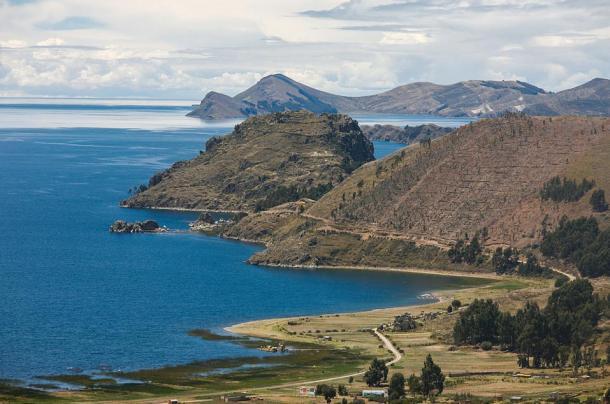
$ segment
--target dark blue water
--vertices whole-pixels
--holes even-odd
[[[183,116],[188,107],[158,109],[144,108],[29,108],[0,105],[0,297],[0,378],[28,379],[36,375],[64,373],[69,366],[92,370],[104,363],[125,370],[153,367],[212,358],[261,353],[222,342],[205,341],[186,335],[193,328],[219,329],[238,322],[271,317],[357,310],[414,303],[422,292],[455,285],[456,279],[387,273],[269,269],[245,265],[244,261],[260,247],[195,234],[183,233],[126,235],[111,234],[106,230],[115,219],[136,220],[151,218],[173,229],[185,229],[193,214],[120,209],[118,203],[132,186],[146,182],[151,175],[178,160],[195,157],[208,137],[228,132],[233,123],[210,125]]]

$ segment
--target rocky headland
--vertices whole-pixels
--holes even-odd
[[[147,189],[122,202],[124,207],[153,208],[174,208],[215,211],[252,212],[265,210],[284,203],[304,198],[317,199],[344,180],[349,174],[362,165],[374,159],[372,143],[362,134],[357,122],[345,115],[329,114],[316,114],[305,111],[296,111],[253,117],[236,126],[231,134],[210,139],[206,144],[206,150],[192,160],[175,163],[171,168],[157,174],[151,178]]]
[[[384,141],[400,143],[408,145],[422,141],[431,140],[452,132],[454,128],[443,127],[433,124],[427,124],[415,126],[410,126],[400,127],[393,125],[384,125],[377,124],[373,125],[360,125],[365,136],[372,141]]]

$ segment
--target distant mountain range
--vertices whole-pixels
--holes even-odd
[[[282,74],[274,74],[263,78],[257,83],[245,91],[232,97],[216,92],[209,92],[201,102],[188,116],[209,120],[240,118],[269,113],[304,109],[316,113],[378,113],[425,114],[455,117],[459,116],[480,117],[495,116],[504,112],[523,112],[533,115],[581,115],[610,116],[610,80],[597,78],[577,87],[556,93],[548,92],[531,84],[520,81],[492,81],[474,80],[445,85],[423,82],[404,85],[376,95],[356,97],[341,96],[318,90],[295,81]]]

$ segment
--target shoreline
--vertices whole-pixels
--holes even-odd
[[[141,207],[127,206],[122,204],[118,204],[120,208],[129,209],[152,210],[172,211],[179,212],[188,212],[199,213],[203,212],[220,213],[238,214],[243,213],[249,214],[250,212],[245,211],[241,210],[230,210],[208,209],[190,208],[168,207],[161,207],[157,206],[153,207]]]
[[[255,264],[247,263],[250,265],[263,267],[276,268],[311,269],[312,270],[320,269],[341,270],[358,270],[374,272],[390,272],[436,276],[467,278],[474,278],[499,281],[509,279],[509,277],[497,275],[492,272],[486,273],[482,273],[470,271],[455,271],[439,269],[428,269],[416,267],[375,267],[371,266],[327,265],[316,265],[276,264]],[[243,241],[238,239],[234,240]]]

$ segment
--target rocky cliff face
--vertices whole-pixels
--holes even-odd
[[[414,83],[401,86],[379,94],[361,97],[347,97],[324,92],[302,84],[280,74],[275,74],[264,78],[245,91],[233,97],[211,92],[202,100],[200,105],[187,115],[204,119],[218,119],[239,118],[276,112],[303,109],[319,113],[324,112],[335,112],[352,113],[357,112],[380,113],[427,114],[446,116],[497,116],[505,112],[518,112],[525,111],[532,114],[553,115],[571,114],[576,115],[610,115],[610,80],[595,79],[581,86],[554,94],[522,81],[496,81],[474,80],[460,82],[449,85],[440,85],[432,83]]]
[[[175,164],[169,169],[152,177],[148,189],[123,202],[124,207],[155,207],[234,211],[249,211],[264,210],[277,205],[305,197],[316,199],[341,182],[348,174],[365,163],[373,160],[373,146],[363,135],[356,121],[344,115],[328,114],[318,115],[305,111],[272,114],[251,118],[236,126],[230,135],[211,139],[206,145],[206,151],[192,160]]]

